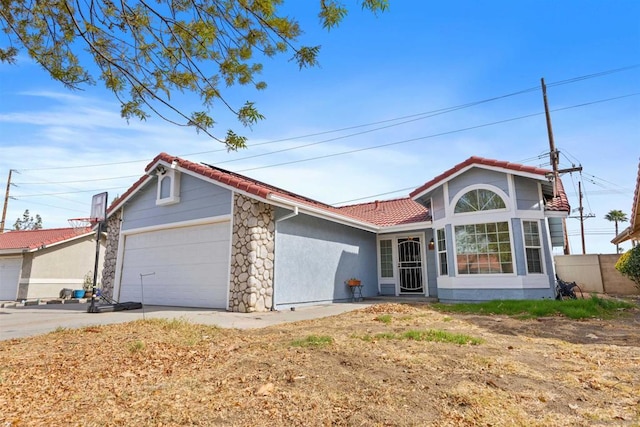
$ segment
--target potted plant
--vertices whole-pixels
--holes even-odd
[[[83,283],[84,297],[90,298],[93,292],[93,273],[94,272],[90,271],[84,276]]]
[[[354,277],[352,277],[346,281],[346,284],[349,286],[360,286],[362,281]]]

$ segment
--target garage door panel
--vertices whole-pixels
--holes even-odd
[[[18,284],[20,277],[22,262],[22,258],[7,258],[5,259],[0,259],[0,301],[12,301],[17,298]]]
[[[121,274],[120,301],[141,301],[146,304],[222,308],[226,307],[227,297],[230,242],[229,243],[229,222],[161,230],[125,236],[123,265]],[[144,289],[141,289],[140,274],[147,275],[142,277]]]
[[[136,265],[145,268],[161,265],[191,265],[195,266],[203,264],[219,263],[226,264],[228,261],[228,248],[213,247],[209,245],[200,244],[194,245],[187,250],[182,247],[177,247],[165,248],[154,250],[150,249],[138,249],[130,252],[127,247],[127,257],[136,259]]]
[[[180,247],[186,233],[189,237],[190,244],[208,243],[213,242],[229,242],[229,232],[228,227],[211,228],[207,229],[202,226],[195,226],[193,227],[183,227],[175,229],[166,230],[130,235],[134,239],[130,239],[129,248],[133,250],[140,249],[176,247]],[[198,232],[184,231],[190,228],[198,228]],[[143,240],[135,237],[144,236]]]

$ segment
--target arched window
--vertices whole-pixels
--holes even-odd
[[[457,202],[454,209],[454,213],[465,213],[501,209],[505,209],[506,207],[504,200],[497,194],[491,190],[483,189],[474,189],[463,195]]]

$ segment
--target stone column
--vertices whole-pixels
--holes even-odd
[[[244,312],[269,311],[273,304],[274,239],[275,221],[273,206],[247,197],[239,194],[235,194],[234,203],[230,284],[229,305],[229,311]]]
[[[113,295],[118,247],[120,232],[121,215],[122,211],[120,210],[112,214],[107,223],[107,236],[101,282],[102,295],[113,300]]]

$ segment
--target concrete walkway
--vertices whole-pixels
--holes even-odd
[[[0,340],[25,337],[43,334],[62,328],[80,328],[88,326],[121,323],[150,318],[183,319],[192,323],[214,325],[219,327],[243,329],[260,328],[283,323],[331,316],[371,305],[381,301],[364,301],[353,303],[340,303],[302,307],[297,307],[294,311],[288,310],[259,313],[236,313],[220,310],[157,306],[145,306],[141,309],[117,312],[87,313],[88,303],[66,304],[54,304],[6,307],[0,309]]]

